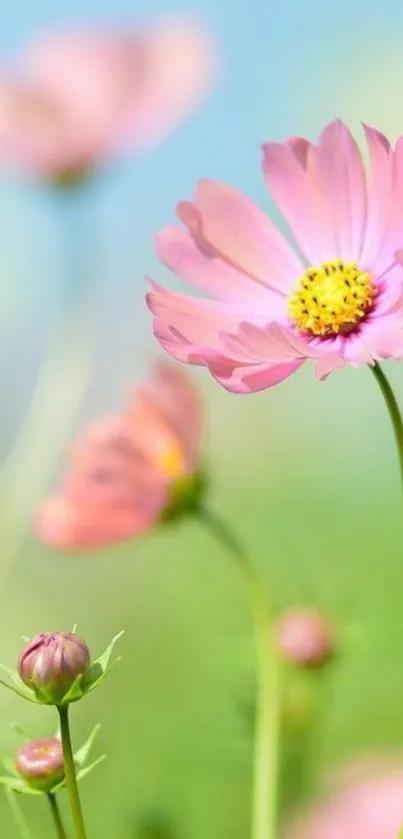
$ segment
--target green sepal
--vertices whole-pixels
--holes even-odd
[[[40,704],[44,704],[39,700],[37,699],[33,693],[24,690],[20,690],[1,679],[0,680],[0,684],[17,695],[24,699],[33,703]]]
[[[43,792],[35,789],[31,787],[25,782],[23,778],[19,778],[10,776],[0,776],[0,784],[6,786],[16,792],[24,794],[37,795],[43,794]]]
[[[84,694],[82,686],[83,678],[83,674],[79,674],[74,681],[62,699],[58,704],[63,706],[77,701],[82,698]]]
[[[120,655],[111,662],[111,658],[115,645],[125,632],[121,631],[114,637],[106,649],[93,663],[88,673],[83,677],[82,684],[82,688],[83,694],[88,693],[98,686],[99,684],[105,677],[121,659]]]
[[[90,764],[88,766],[84,767],[78,771],[77,776],[77,781],[81,781],[100,764],[105,760],[107,756],[106,754],[103,754],[95,760]]]
[[[85,764],[87,760],[95,740],[101,728],[101,726],[98,722],[88,737],[85,743],[75,752],[74,756],[75,764],[80,768]]]
[[[7,756],[2,756],[1,758],[1,762],[3,766],[6,771],[7,772],[13,776],[20,778],[20,776],[18,772],[17,771],[15,764],[13,760]]]
[[[197,472],[178,479],[173,482],[170,499],[163,512],[160,519],[163,524],[176,522],[186,516],[190,516],[196,513],[201,501],[205,494],[207,485],[206,473],[200,468]]]

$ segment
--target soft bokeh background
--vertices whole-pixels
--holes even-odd
[[[20,635],[78,625],[95,652],[105,645],[111,634],[124,627],[123,661],[101,690],[72,710],[77,742],[96,720],[103,725],[99,746],[110,758],[82,787],[91,837],[140,837],[139,823],[164,820],[187,839],[240,839],[248,834],[251,758],[249,707],[253,691],[251,627],[241,585],[231,561],[191,522],[146,540],[85,559],[59,557],[29,541],[0,591],[0,655],[11,664],[21,646]],[[114,167],[84,208],[100,314],[97,351],[86,403],[76,426],[118,405],[156,351],[143,301],[145,274],[169,278],[153,256],[153,230],[172,220],[175,200],[188,196],[197,177],[208,175],[229,181],[272,210],[259,171],[259,142],[302,132],[313,136],[330,117],[342,115],[358,130],[361,118],[394,135],[403,131],[403,57],[400,34],[403,23],[403,8],[399,0],[343,0],[327,6],[318,0],[251,0],[243,2],[196,0],[174,7],[166,0],[72,0],[56,4],[51,0],[30,0],[29,4],[13,3],[2,16],[0,48],[8,55],[45,26],[76,20],[135,21],[166,11],[198,11],[218,38],[223,56],[223,78],[206,106],[159,150]],[[208,453],[214,504],[235,524],[268,585],[276,608],[299,601],[320,603],[339,623],[345,649],[324,683],[317,729],[309,743],[316,776],[363,750],[403,746],[403,607],[403,554],[401,501],[391,430],[378,392],[369,372],[342,372],[319,386],[308,368],[274,390],[248,398],[226,395],[202,375],[197,377],[205,393]],[[39,361],[46,345],[64,281],[65,253],[57,225],[66,208],[30,184],[3,179],[0,191],[2,450],[6,453],[27,406]],[[52,710],[34,710],[4,691],[0,695],[1,721],[0,750],[13,751],[16,741],[7,724],[17,719],[38,736],[53,731]],[[290,786],[294,775],[304,784],[296,765],[286,773],[286,790],[295,803],[298,784]],[[35,799],[27,809],[42,824],[37,835],[46,836],[47,821]],[[8,810],[0,799],[1,835],[13,836]],[[401,366],[389,370],[402,400]],[[3,544],[0,559],[6,565],[9,551]]]

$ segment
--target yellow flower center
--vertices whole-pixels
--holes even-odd
[[[328,337],[351,332],[367,314],[371,308],[377,292],[369,273],[360,271],[355,262],[345,263],[341,260],[333,260],[321,264],[318,268],[310,267],[298,282],[294,292],[290,295],[288,303],[288,315],[300,331],[309,333],[314,336]]]
[[[180,477],[184,471],[184,460],[182,452],[178,445],[173,444],[161,449],[157,454],[156,459],[158,466],[165,474],[169,478],[174,480]]]

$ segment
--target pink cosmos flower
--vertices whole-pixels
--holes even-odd
[[[356,839],[397,839],[403,826],[403,772],[401,768],[391,767],[374,762],[351,773],[351,778],[347,776],[344,782],[335,794],[312,809],[290,829],[283,832],[283,839],[345,839],[350,836]]]
[[[154,525],[173,502],[176,490],[198,473],[200,457],[201,413],[198,396],[193,386],[183,374],[164,362],[156,367],[153,377],[137,389],[127,410],[117,415],[97,422],[84,433],[73,448],[67,472],[56,494],[41,504],[36,519],[36,532],[42,542],[64,549],[88,549],[102,547],[139,535]]]
[[[209,36],[196,21],[181,19],[166,19],[134,31],[126,29],[107,30],[99,29],[67,30],[45,34],[27,48],[17,67],[3,68],[0,78],[0,160],[3,165],[9,165],[44,176],[58,177],[85,170],[120,150],[138,151],[156,142],[174,128],[204,97],[212,84],[214,69],[213,47]]]
[[[193,201],[181,201],[176,212],[186,228],[168,227],[157,233],[156,247],[159,258],[183,280],[214,299],[196,298],[168,291],[154,283],[146,301],[154,316],[154,333],[164,349],[174,358],[191,364],[204,365],[223,387],[240,394],[266,389],[286,379],[308,359],[313,359],[317,378],[322,379],[344,365],[373,365],[377,360],[403,357],[403,272],[398,251],[403,245],[403,136],[393,149],[384,135],[365,125],[370,159],[368,178],[358,146],[343,122],[337,121],[327,125],[316,144],[302,138],[263,145],[263,170],[267,185],[292,233],[292,245],[258,206],[234,189],[214,180],[199,181]]]

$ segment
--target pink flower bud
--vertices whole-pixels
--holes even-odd
[[[90,665],[90,654],[87,644],[78,636],[72,633],[65,633],[55,632],[37,635],[29,642],[20,655],[17,664],[18,673],[23,682],[30,688],[34,690],[46,700],[58,705],[78,676],[88,672]]]
[[[27,743],[18,751],[16,762],[16,767],[19,773],[24,779],[28,785],[34,788],[45,792],[49,791],[64,778],[64,761],[61,741],[55,738],[33,740]]]
[[[276,627],[277,646],[282,657],[297,666],[314,668],[322,666],[332,655],[334,651],[334,640],[331,627],[321,613],[313,608],[303,607],[285,611],[277,620]]]

